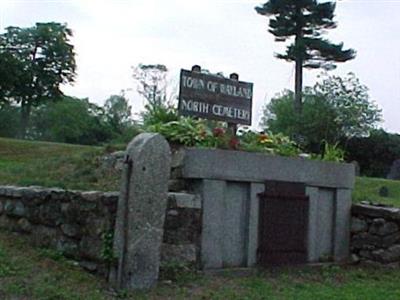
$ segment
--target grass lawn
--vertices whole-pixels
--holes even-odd
[[[105,299],[101,283],[94,276],[82,271],[68,262],[60,255],[49,250],[32,248],[26,240],[13,234],[0,231],[0,299]]]
[[[35,185],[49,187],[58,187],[71,189],[94,190],[117,190],[119,185],[119,178],[110,174],[99,173],[100,157],[106,153],[103,147],[84,146],[67,144],[30,141],[12,139],[0,138],[0,185],[15,185],[24,186]]]
[[[353,202],[356,203],[362,201],[367,201],[371,202],[396,206],[400,207],[400,180],[389,180],[376,178],[360,177],[356,177],[356,183],[355,188],[353,192]],[[379,191],[382,187],[386,187],[388,190],[388,197],[379,196]]]
[[[316,299],[389,300],[400,300],[400,270],[388,270],[373,268],[327,266],[319,267],[302,267],[287,269],[263,270],[251,275],[243,276],[236,276],[230,272],[218,275],[209,276],[184,272],[178,272],[178,276],[172,281],[161,283],[155,288],[146,292],[137,292],[129,294],[125,291],[117,293],[106,287],[106,281],[85,272],[53,251],[37,248],[32,248],[24,238],[4,231],[0,231],[0,299],[52,299],[56,300],[71,299],[100,299],[202,299],[288,299],[305,300]]]

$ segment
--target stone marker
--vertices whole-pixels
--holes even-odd
[[[360,163],[359,165],[358,161],[354,161],[356,160],[350,162],[354,165],[355,169],[355,176],[360,176]]]
[[[167,203],[168,182],[170,174],[170,165],[171,157],[169,145],[165,139],[159,134],[143,133],[133,139],[128,146],[126,152],[119,199],[113,247],[118,264],[110,272],[110,281],[116,288],[131,289],[142,289],[149,288],[155,284],[158,279],[160,259],[160,248],[162,243],[164,222]]]
[[[400,159],[397,159],[392,163],[389,174],[387,175],[387,179],[398,180],[400,180]]]
[[[382,186],[379,190],[379,196],[384,197],[389,197],[389,191],[388,187],[384,186]]]

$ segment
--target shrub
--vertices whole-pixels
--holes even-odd
[[[371,177],[386,177],[394,160],[399,159],[400,157],[400,134],[392,134],[387,132],[382,129],[372,131],[368,137],[354,138],[347,142],[343,142],[347,154],[346,156],[346,160],[351,161],[355,161],[359,162],[361,175]]]

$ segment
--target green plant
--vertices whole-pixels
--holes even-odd
[[[62,251],[59,251],[51,249],[45,248],[40,248],[42,249],[38,249],[39,256],[40,256],[44,258],[49,258],[55,261],[64,261],[66,260],[64,255],[63,255]]]
[[[215,148],[226,149],[238,150],[240,147],[240,140],[235,136],[233,134],[229,129],[225,127],[220,123],[208,123],[202,132],[204,138],[196,146]]]
[[[338,143],[332,145],[326,142],[325,141],[324,149],[324,153],[322,159],[322,160],[327,161],[341,162],[344,161],[344,157],[345,153],[344,150],[343,150],[338,147]]]
[[[143,125],[144,129],[146,129],[152,126],[159,124],[163,124],[174,121],[178,121],[179,118],[176,109],[172,107],[168,106],[160,105],[152,107],[148,106],[145,107],[146,111],[141,115],[143,120]]]
[[[312,153],[311,158],[315,160],[329,161],[338,162],[342,162],[344,161],[345,151],[340,148],[339,149],[338,143],[332,145],[325,141],[322,141],[324,144],[323,154],[313,154]]]
[[[206,131],[207,129],[204,124],[204,120],[196,120],[192,118],[188,117],[181,117],[177,120],[166,123],[157,123],[148,127],[148,131],[161,133],[166,138],[170,141],[188,146],[194,146],[200,144],[205,138],[208,133]]]
[[[241,143],[241,149],[246,150],[244,151],[262,152],[284,156],[297,156],[300,152],[300,150],[295,143],[281,133],[277,134],[267,133],[257,133],[252,131],[248,131],[243,133],[240,137]]]
[[[346,156],[346,161],[357,161],[360,167],[360,171],[363,176],[385,178],[389,172],[392,164],[396,159],[400,158],[400,134],[389,133],[382,129],[371,131],[370,135],[351,139],[345,144]]]
[[[160,278],[163,280],[170,280],[177,283],[181,284],[186,283],[192,281],[196,279],[195,268],[193,265],[176,260],[171,260],[173,261],[162,262],[160,266]]]
[[[5,262],[0,262],[0,278],[3,277],[12,276],[16,274],[16,270],[9,264]]]
[[[23,28],[12,26],[5,28],[5,32],[0,35],[0,80],[2,84],[0,91],[0,97],[3,101],[20,104],[20,113],[21,121],[20,125],[21,137],[25,137],[26,131],[28,127],[30,115],[33,107],[41,103],[57,100],[63,94],[60,88],[61,85],[74,82],[76,75],[76,66],[74,46],[70,42],[72,35],[72,30],[68,28],[65,24],[50,22],[48,23],[36,23],[34,27]]]
[[[261,143],[260,136],[256,132],[250,131],[245,131],[239,130],[239,135],[242,143],[241,146],[243,150],[253,152],[268,152],[268,148],[264,147],[263,143]]]
[[[374,134],[374,130],[382,118],[381,110],[377,106],[369,97],[367,87],[361,83],[354,74],[350,73],[344,77],[332,76],[320,76],[320,80],[312,87],[306,87],[303,93],[302,112],[301,116],[297,115],[294,110],[293,103],[294,95],[292,91],[286,90],[272,98],[270,102],[264,106],[260,126],[274,133],[282,133],[295,139],[307,151],[320,154],[323,147],[322,142],[326,141],[331,144],[340,143],[358,148],[363,144],[373,142],[365,137]],[[385,146],[374,145],[374,149],[380,147],[386,150],[388,147],[395,148],[395,144],[390,143],[396,140],[396,135],[386,135],[375,131],[376,134],[373,139],[388,142]],[[361,143],[351,143],[356,136]],[[360,148],[363,157],[368,156],[364,150]]]
[[[102,242],[103,240],[102,249],[101,258],[103,258],[106,262],[110,264],[115,262],[116,258],[113,249],[114,231],[111,229],[107,231],[105,231],[102,235]]]
[[[261,152],[286,156],[296,156],[301,152],[295,143],[281,133],[277,134],[268,133],[268,134],[255,132],[242,128],[238,132],[238,136],[234,136],[231,131],[219,122],[208,122],[204,120],[198,120],[188,117],[180,117],[179,120],[166,123],[159,123],[149,127],[150,131],[161,133],[171,142],[181,144],[187,146],[240,150],[255,152]]]
[[[109,142],[117,132],[113,128],[108,121],[108,116],[104,114],[103,108],[92,103],[87,99],[82,99],[64,96],[60,101],[49,103],[37,107],[32,111],[31,124],[29,128],[29,138],[33,139],[68,143],[94,145]]]

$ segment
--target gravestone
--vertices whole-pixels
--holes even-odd
[[[160,257],[160,248],[162,243],[164,222],[167,205],[168,179],[169,181],[171,156],[169,146],[166,140],[159,134],[143,133],[133,139],[128,146],[126,150],[115,229],[113,250],[117,260],[116,265],[110,271],[110,283],[121,289],[143,289],[152,287],[158,280]]]
[[[388,187],[384,186],[382,186],[381,188],[380,186],[379,192],[379,196],[384,197],[389,197],[389,191]]]
[[[359,165],[358,161],[352,161],[350,162],[354,165],[355,169],[355,176],[360,176],[360,163]]]
[[[400,159],[396,159],[392,164],[389,174],[387,175],[387,179],[398,180],[400,180]]]

